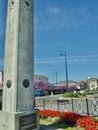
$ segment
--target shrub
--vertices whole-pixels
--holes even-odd
[[[79,97],[79,93],[67,92],[68,93],[64,93],[63,97],[67,97],[71,98],[75,97]]]

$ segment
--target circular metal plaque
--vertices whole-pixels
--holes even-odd
[[[12,1],[12,5],[14,5],[14,1]]]
[[[9,89],[11,87],[12,83],[12,81],[10,80],[8,80],[6,85]]]
[[[30,84],[29,80],[27,79],[26,78],[23,82],[23,86],[26,88],[28,88]]]
[[[28,7],[29,6],[29,2],[27,1],[25,1],[25,3]]]

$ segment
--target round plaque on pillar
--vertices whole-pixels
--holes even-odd
[[[7,88],[10,88],[12,84],[12,81],[11,80],[7,80],[7,85],[6,83]]]
[[[27,88],[29,87],[30,83],[28,79],[24,79],[23,84],[24,87]]]

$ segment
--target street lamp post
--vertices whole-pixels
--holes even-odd
[[[66,54],[60,54],[60,56],[64,56],[65,60],[65,68],[66,80],[66,92],[70,91],[69,90],[68,85],[68,74],[67,63],[66,52],[64,53]]]
[[[57,72],[55,72],[55,77],[56,75],[55,79],[56,77],[56,88],[57,86]]]

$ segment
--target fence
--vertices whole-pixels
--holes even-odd
[[[43,99],[39,98],[41,99],[35,99],[35,108],[37,108],[41,110],[49,109],[50,110],[58,110],[62,112],[65,111],[71,111],[76,113],[79,114],[85,115],[98,116],[98,98],[94,98],[90,99],[92,98],[75,99],[71,98],[73,99]]]

